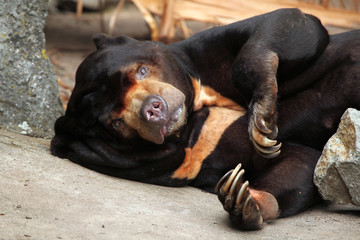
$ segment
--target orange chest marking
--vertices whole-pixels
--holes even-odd
[[[192,78],[192,82],[194,90],[194,111],[201,109],[204,105],[209,106],[214,106],[226,108],[235,110],[240,111],[245,111],[245,109],[233,101],[223,96],[219,93],[210,87],[201,85],[201,83],[199,79]]]
[[[195,145],[191,148],[186,148],[185,151],[186,155],[184,160],[181,166],[173,173],[172,178],[185,179],[194,179],[198,174],[201,168],[203,162],[213,151],[216,147],[222,135],[227,128],[237,119],[245,114],[245,111],[238,111],[225,108],[217,107],[211,107],[209,115],[203,126],[198,139]]]

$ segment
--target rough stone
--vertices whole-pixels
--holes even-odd
[[[13,130],[27,135],[42,137],[51,137],[54,122],[63,112],[58,92],[56,77],[53,72],[45,50],[45,38],[43,30],[47,13],[47,0],[28,1],[16,0],[4,0],[0,9],[0,127]]]
[[[360,111],[349,108],[342,117],[341,122],[337,131],[329,140],[324,148],[322,155],[319,160],[316,167],[314,177],[314,181],[318,188],[320,193],[325,200],[329,200],[339,204],[351,203],[360,206]]]

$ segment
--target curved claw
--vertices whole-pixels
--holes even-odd
[[[254,144],[255,149],[259,155],[265,158],[274,158],[280,155],[281,151],[280,149],[282,145],[282,143],[279,143],[278,145],[271,147],[267,148],[263,148],[258,145],[257,144],[257,143],[253,141],[253,146]]]
[[[224,182],[233,171],[234,170],[231,170],[227,172],[218,182],[215,188],[216,193],[220,193],[220,188],[223,184]]]
[[[249,206],[253,200],[252,196],[250,195],[248,195],[247,199],[245,201],[244,205],[244,209],[248,209],[249,207]]]
[[[277,142],[276,140],[272,140],[263,135],[258,131],[254,128],[252,130],[252,135],[253,141],[254,141],[259,145],[265,147],[270,147],[274,146]]]
[[[242,164],[239,164],[235,169],[230,171],[223,176],[216,187],[216,191],[220,190],[218,197],[223,206],[224,210],[228,212],[232,221],[237,224],[242,229],[253,230],[262,228],[263,223],[263,218],[262,211],[252,195],[250,193],[249,183],[247,180],[243,183],[242,179],[245,172],[244,168],[240,170]]]
[[[281,152],[281,150],[278,150],[280,151],[267,155],[266,155],[259,153],[258,154],[265,158],[271,159],[269,158],[275,158],[279,156]]]
[[[257,129],[258,129],[262,132],[266,134],[270,134],[272,131],[266,127],[266,123],[263,117],[255,116],[255,120],[254,122]]]
[[[236,176],[236,177],[233,182],[229,192],[229,196],[232,196],[233,192],[236,187],[239,180],[240,179],[241,179],[245,172],[244,168],[243,170],[242,168],[241,170]]]
[[[247,180],[241,187],[239,191],[235,202],[237,207],[238,206],[239,206],[243,198],[244,198],[244,194],[248,187],[249,186],[249,182]]]
[[[238,164],[234,170],[232,172],[223,189],[224,192],[228,192],[229,189],[232,184],[234,179],[239,171],[241,167],[241,164]]]
[[[260,146],[254,141],[253,140],[253,144],[256,150],[261,153],[269,155],[270,154],[272,154],[280,150],[280,149],[282,145],[281,141],[279,144],[278,144],[274,146],[270,147],[268,147],[264,148]]]

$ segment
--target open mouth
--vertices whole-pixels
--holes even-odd
[[[161,142],[163,142],[165,137],[170,136],[173,132],[174,130],[178,130],[174,128],[176,128],[177,124],[183,113],[184,106],[182,105],[180,105],[180,106],[170,113],[168,118],[166,122],[160,129],[160,134]]]
[[[130,101],[130,104],[124,112],[124,122],[128,127],[137,131],[141,138],[156,144],[163,144],[165,138],[172,135],[182,127],[186,122],[186,114],[187,114],[185,102],[185,95],[177,89],[167,89],[164,87],[160,93],[162,94],[152,94],[142,98],[133,97]]]
[[[165,137],[166,137],[171,135],[183,125],[185,104],[184,103],[184,98],[176,98],[176,96],[171,95],[167,94],[166,96],[154,95],[150,95],[145,98],[142,103],[140,110],[140,117],[145,126],[139,128],[139,132],[142,137],[157,144],[163,144]]]

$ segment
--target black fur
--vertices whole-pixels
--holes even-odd
[[[325,143],[336,130],[342,114],[349,107],[360,108],[360,30],[329,36],[319,20],[296,9],[283,9],[225,26],[213,28],[197,34],[186,40],[169,45],[149,41],[141,42],[124,36],[115,38],[99,35],[94,38],[97,50],[85,59],[77,71],[75,88],[69,102],[66,114],[56,121],[54,137],[51,144],[51,150],[54,155],[65,158],[89,168],[109,175],[168,186],[192,185],[213,192],[215,185],[226,172],[241,163],[252,188],[269,192],[277,199],[281,211],[280,216],[289,216],[305,209],[319,200],[316,190],[312,182],[313,170]],[[130,128],[131,138],[124,137],[115,130],[109,119],[112,114],[123,109],[126,95],[135,84],[127,67],[135,63],[155,65],[160,69],[157,76],[183,93],[187,112],[187,123],[159,145],[143,139]],[[200,133],[209,115],[209,108],[205,107],[195,112],[192,78],[199,78],[203,86],[209,86],[223,96],[250,110],[226,128],[216,146],[202,163],[201,168],[195,178],[177,178],[173,175],[184,161],[186,148],[192,149],[198,141]],[[247,130],[256,116],[263,117],[273,133],[277,125],[279,130],[277,139],[283,143],[281,155],[273,159],[264,159],[254,149]],[[279,91],[272,92],[275,83]]]

